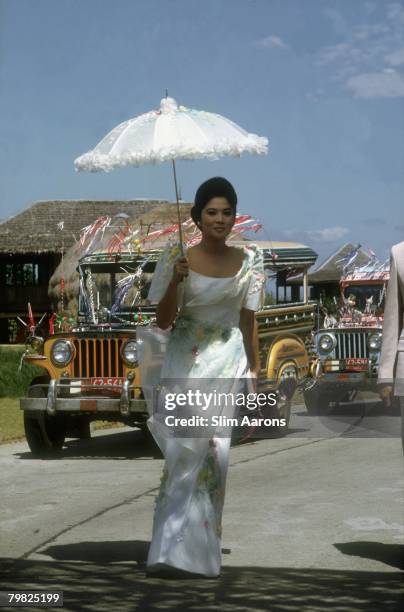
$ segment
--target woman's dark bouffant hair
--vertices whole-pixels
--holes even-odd
[[[233,186],[229,181],[222,177],[214,177],[201,184],[196,193],[195,198],[195,203],[190,212],[192,219],[197,226],[200,222],[202,210],[213,197],[225,197],[235,213],[236,209],[237,203],[237,195]]]

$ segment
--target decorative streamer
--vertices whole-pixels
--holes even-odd
[[[100,239],[99,235],[101,231],[102,238],[106,229],[110,225],[111,221],[111,217],[106,215],[100,217],[93,223],[83,228],[80,232],[80,243],[82,247],[85,247],[85,254],[87,254],[93,245],[98,236]]]
[[[93,282],[92,273],[90,268],[87,269],[88,290],[88,294],[90,306],[90,310],[93,322],[96,324],[97,323],[95,311],[94,299]]]

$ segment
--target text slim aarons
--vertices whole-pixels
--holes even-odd
[[[173,415],[169,415],[165,417],[165,424],[170,427],[226,427],[244,426],[253,427],[285,427],[287,423],[285,418],[280,418],[252,417],[245,415],[240,419],[236,417],[233,418],[222,415],[213,415],[210,419],[200,416],[193,415],[190,417],[176,417]]]

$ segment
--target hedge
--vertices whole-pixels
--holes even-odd
[[[24,396],[29,385],[32,379],[37,376],[45,373],[44,369],[23,362],[21,372],[19,369],[22,355],[24,352],[24,347],[8,347],[0,346],[0,397],[20,397]]]

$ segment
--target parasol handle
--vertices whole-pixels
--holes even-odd
[[[173,173],[174,179],[175,191],[176,195],[177,213],[178,218],[179,236],[181,255],[184,256],[183,245],[182,226],[181,222],[181,218],[179,204],[179,197],[176,172],[175,160],[173,158],[172,160]]]

